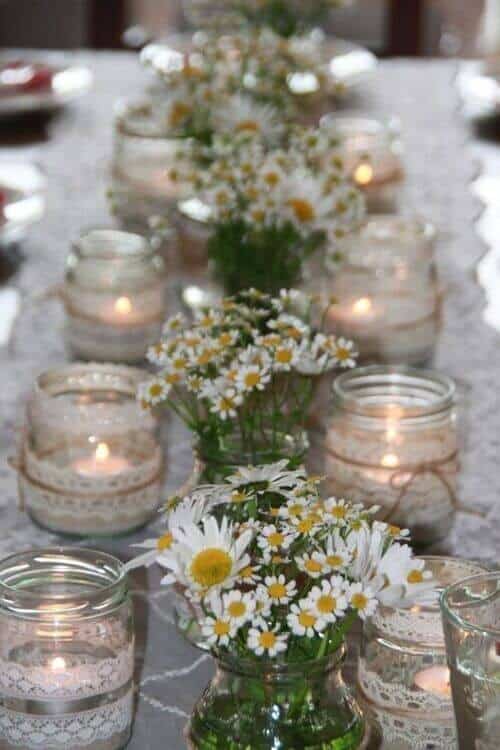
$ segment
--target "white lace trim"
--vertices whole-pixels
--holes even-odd
[[[103,742],[120,733],[124,732],[130,727],[132,719],[133,693],[132,688],[125,696],[112,703],[92,710],[60,716],[38,716],[12,711],[0,706],[0,745],[4,742],[24,750],[46,750],[51,749],[76,750],[76,748],[92,748],[93,743]],[[112,750],[116,747],[113,743],[108,750]]]
[[[367,713],[375,718],[382,730],[384,739],[384,746],[393,747],[398,750],[440,750],[457,750],[456,733],[454,719],[439,721],[433,721],[424,716],[413,718],[404,715],[397,712],[393,713],[372,707],[368,707]]]
[[[358,670],[358,682],[367,698],[378,706],[396,711],[421,712],[426,714],[431,713],[438,713],[452,719],[453,715],[451,700],[417,688],[412,689],[402,683],[401,678],[398,682],[391,683],[383,679],[377,674],[367,669],[365,659],[360,659]]]

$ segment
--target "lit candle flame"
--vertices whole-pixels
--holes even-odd
[[[386,468],[394,468],[399,466],[399,459],[395,454],[389,453],[383,456],[381,462],[382,466]]]
[[[104,442],[100,442],[97,446],[95,453],[96,461],[102,462],[107,460],[109,458],[110,452],[108,445]]]
[[[357,166],[354,172],[354,179],[358,185],[364,186],[369,184],[373,180],[374,172],[373,167],[368,163],[363,162]]]
[[[363,315],[369,313],[372,309],[372,303],[371,299],[367,297],[363,297],[356,301],[353,305],[353,313],[357,315]]]
[[[66,668],[66,662],[64,658],[62,657],[56,657],[52,660],[51,665],[51,669],[54,671],[58,671],[65,670]]]
[[[132,309],[132,305],[130,299],[124,296],[118,298],[115,303],[114,308],[116,312],[121,315],[127,315],[131,313]]]

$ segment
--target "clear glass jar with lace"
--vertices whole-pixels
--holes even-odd
[[[456,386],[450,378],[434,371],[399,367],[374,366],[355,369],[336,378],[333,388],[333,411],[328,420],[325,442],[325,467],[328,489],[334,494],[368,506],[379,505],[381,519],[396,526],[410,529],[414,543],[421,546],[428,545],[446,536],[450,529],[458,506],[457,489],[459,462],[459,434],[458,401]]]
[[[125,746],[130,736],[132,720],[133,693],[134,643],[133,615],[126,574],[120,561],[104,553],[68,548],[49,548],[14,555],[0,562],[0,747],[4,750],[116,750]]]
[[[155,513],[160,502],[163,468],[163,452],[159,439],[157,422],[150,413],[142,410],[136,400],[136,387],[143,377],[142,371],[122,366],[104,365],[71,365],[43,373],[37,379],[27,410],[27,422],[18,462],[20,496],[26,510],[38,524],[53,531],[80,536],[94,535],[109,536],[126,533],[143,526]]]
[[[333,256],[326,261],[331,274],[324,276],[323,287],[325,297],[337,300],[328,310],[327,326],[338,335],[354,339],[363,363],[423,364],[432,358],[439,334],[441,313],[441,296],[434,257],[436,233],[432,224],[417,218],[387,215],[368,218],[361,228],[338,243]]]
[[[456,750],[455,722],[451,695],[449,670],[446,664],[446,652],[438,599],[425,605],[414,606],[410,609],[379,608],[374,616],[365,624],[358,668],[358,690],[360,701],[370,718],[375,720],[383,731],[385,750]],[[465,560],[431,556],[425,558],[426,568],[432,572],[439,591],[463,577],[483,571],[479,565]]]
[[[148,347],[158,339],[165,316],[165,269],[163,259],[143,236],[108,228],[96,228],[84,231],[74,244],[67,258],[65,280],[62,293],[66,314],[66,340],[72,352],[81,359],[96,361],[133,363],[144,359]]]

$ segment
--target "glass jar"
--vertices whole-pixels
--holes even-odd
[[[255,750],[273,750],[277,748],[308,750],[353,750],[362,747],[365,724],[361,711],[342,679],[341,670],[344,652],[342,648],[329,657],[313,662],[286,665],[267,661],[246,661],[228,657],[218,658],[216,675],[195,707],[187,730],[188,740],[193,750],[241,750],[246,747]]]
[[[49,548],[13,555],[0,562],[0,745],[3,750],[74,750],[117,750],[125,746],[131,734],[133,700],[134,638],[133,613],[126,574],[120,561],[104,553],[70,548]]]
[[[446,643],[447,659],[450,670],[451,684],[458,736],[458,750],[498,750],[500,734],[500,575],[499,571],[488,573],[482,574],[456,582],[444,591],[441,598],[441,607]],[[463,571],[465,576],[474,572]]]
[[[157,215],[162,216],[167,215],[174,210],[177,203],[189,190],[187,185],[180,179],[174,179],[178,151],[184,140],[170,131],[161,109],[153,99],[122,104],[117,113],[114,124],[114,142],[109,197],[112,212],[117,218],[125,229],[142,232],[148,230],[150,218]]]
[[[436,232],[433,226],[426,222],[415,218],[382,216],[369,218],[359,230],[343,240],[339,250],[342,257],[340,266],[334,266],[332,275],[323,283],[324,295],[339,301],[329,308],[326,323],[331,332],[354,339],[362,361],[401,364],[422,364],[432,358],[439,333],[441,313],[441,298],[434,257]]]
[[[380,607],[364,627],[358,671],[358,688],[360,701],[367,714],[382,727],[384,739],[384,750],[456,750],[455,724],[450,689],[450,675],[447,666],[443,631],[438,603],[436,599],[435,602],[406,609]],[[438,592],[461,577],[482,571],[480,566],[465,560],[432,556],[422,558],[435,578]],[[472,745],[467,745],[467,750],[472,750]]]
[[[413,542],[419,545],[428,545],[446,536],[451,527],[457,507],[456,499],[459,461],[459,439],[456,386],[451,379],[436,372],[398,367],[373,366],[355,369],[336,378],[333,388],[333,412],[328,421],[325,445],[325,466],[328,490],[340,497],[345,496],[366,506],[379,505],[381,517],[389,523],[410,529]]]
[[[392,119],[386,122],[360,116],[328,114],[321,119],[321,127],[335,132],[341,140],[341,146],[346,170],[352,177],[354,183],[365,195],[368,213],[391,213],[397,211],[404,177],[403,150],[398,120]]]
[[[62,293],[66,312],[66,336],[69,347],[76,356],[87,360],[113,362],[137,362],[143,359],[149,346],[158,340],[166,313],[165,288],[165,266],[162,258],[142,236],[113,229],[97,229],[84,230],[80,237],[73,245],[67,259],[65,279]]]
[[[208,259],[207,245],[212,232],[210,220],[212,213],[210,207],[205,203],[197,198],[192,198],[179,202],[177,209],[176,223],[178,234],[178,243],[180,262],[191,269],[201,268],[206,270]]]
[[[22,503],[35,522],[53,531],[80,536],[121,534],[141,527],[151,519],[160,504],[163,469],[163,451],[159,442],[158,425],[150,413],[142,410],[136,400],[136,389],[144,376],[142,371],[110,365],[72,365],[46,372],[38,376],[27,410],[27,421],[19,465],[19,485]]]

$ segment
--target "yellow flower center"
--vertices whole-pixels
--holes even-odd
[[[165,534],[157,540],[157,550],[162,551],[168,550],[171,546],[173,542],[173,535],[169,532]]]
[[[270,649],[274,647],[276,643],[277,639],[275,634],[267,631],[260,634],[259,639],[259,645],[265,649]]]
[[[265,221],[266,215],[265,211],[262,209],[254,209],[252,212],[252,216],[253,220],[257,223],[261,223]]]
[[[352,606],[359,611],[361,611],[365,609],[368,603],[368,598],[362,593],[357,593],[352,596],[351,601]]]
[[[232,560],[230,556],[226,551],[219,548],[207,548],[195,555],[191,563],[190,571],[193,579],[196,583],[204,588],[208,588],[222,583],[227,579],[231,572],[232,568]]]
[[[175,385],[177,383],[181,380],[181,376],[177,373],[170,373],[164,376],[164,378],[166,383],[171,385]]]
[[[316,618],[311,613],[303,611],[300,614],[298,618],[300,625],[306,628],[309,628],[314,626],[316,622]]]
[[[218,636],[224,636],[229,634],[230,630],[230,626],[227,621],[217,620],[214,625],[214,633]]]
[[[331,509],[330,514],[337,519],[341,519],[345,518],[346,514],[346,508],[342,506],[335,506]]]
[[[278,555],[274,555],[271,559],[272,564],[281,564],[285,562],[285,560],[282,556]]]
[[[329,555],[331,556],[327,556],[327,561],[328,565],[334,568],[336,568],[342,566],[343,562],[343,558],[341,556],[337,555]]]
[[[310,532],[314,525],[314,521],[312,519],[308,518],[307,519],[303,519],[298,523],[297,528],[299,532],[305,534]]]
[[[236,131],[245,131],[258,132],[260,131],[260,127],[259,123],[253,120],[245,120],[239,122],[236,127]]]
[[[317,603],[317,607],[319,612],[323,614],[328,614],[334,612],[337,606],[337,602],[335,597],[328,595],[323,595],[318,598]]]
[[[240,573],[240,577],[245,579],[246,578],[251,578],[253,575],[254,571],[253,567],[250,565],[242,569]]]
[[[415,584],[422,583],[424,579],[422,572],[419,570],[415,569],[411,571],[410,572],[407,577],[407,582],[411,584]]]
[[[292,361],[293,355],[292,351],[288,349],[281,348],[276,350],[275,357],[276,361],[281,364],[288,364]]]
[[[238,618],[243,617],[246,613],[246,608],[245,604],[241,601],[232,601],[228,608],[228,611],[231,617]]]
[[[202,366],[210,363],[214,355],[214,351],[211,349],[205,349],[205,350],[201,352],[197,359],[197,363]]]
[[[172,363],[174,368],[178,370],[182,370],[185,369],[188,363],[186,358],[180,357],[179,358],[175,358]]]
[[[235,406],[234,400],[230,397],[222,397],[220,401],[220,411],[224,411],[223,412],[232,410]],[[235,502],[240,502],[243,500],[235,500]]]
[[[274,547],[278,547],[282,545],[284,541],[284,535],[278,532],[273,532],[275,533],[271,533],[268,537],[268,542],[270,546]]]
[[[269,172],[264,175],[264,179],[267,184],[271,187],[274,187],[279,183],[280,179],[279,174],[276,172]]]
[[[292,199],[288,202],[293,211],[296,217],[299,221],[305,223],[310,222],[316,217],[315,211],[313,205],[309,201],[302,199]]]
[[[388,531],[391,536],[396,537],[401,533],[401,528],[395,525],[389,525],[388,527]]]
[[[223,332],[219,337],[219,344],[224,347],[230,345],[232,341],[232,337],[230,333],[226,332]]]
[[[315,573],[320,573],[322,570],[322,565],[318,561],[310,559],[305,563],[305,567],[308,572]]]
[[[237,490],[233,491],[231,496],[234,503],[242,503],[246,501],[247,497],[246,493],[242,491],[238,491]]]
[[[302,505],[298,503],[290,506],[289,505],[288,512],[291,517],[295,517],[300,516],[304,509]]]
[[[286,588],[284,584],[278,583],[274,583],[269,586],[268,590],[269,596],[273,599],[280,599],[286,596]]]
[[[260,384],[261,380],[261,375],[257,372],[251,372],[246,374],[244,381],[247,388],[253,388]]]
[[[181,124],[191,113],[191,107],[187,104],[183,102],[176,102],[172,108],[169,117],[171,126],[175,127]]]
[[[156,398],[160,397],[163,393],[163,389],[160,383],[154,383],[150,385],[149,390],[149,394],[151,398]]]

